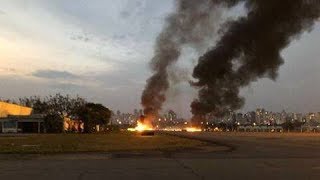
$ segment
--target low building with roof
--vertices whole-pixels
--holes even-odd
[[[0,102],[0,133],[37,133],[44,132],[44,116],[42,115],[36,114],[32,114],[32,108],[27,107],[9,103],[5,102]]]

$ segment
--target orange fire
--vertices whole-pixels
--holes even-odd
[[[186,130],[188,132],[201,132],[202,130],[200,128],[192,127],[187,127]]]
[[[154,129],[151,123],[148,122],[150,121],[144,120],[143,121],[143,122],[140,120],[137,121],[137,126],[134,128],[129,128],[126,130],[131,131],[136,131],[140,132],[145,131],[154,130]]]

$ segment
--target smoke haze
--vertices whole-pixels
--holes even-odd
[[[272,0],[265,1],[259,0],[246,0],[245,5],[248,15],[225,24],[222,30],[223,34],[221,38],[213,48],[200,57],[198,63],[193,72],[193,76],[197,81],[192,84],[199,89],[198,99],[192,102],[191,106],[193,115],[200,117],[208,113],[212,113],[217,116],[222,115],[230,110],[236,110],[240,108],[244,105],[244,98],[239,96],[239,89],[248,85],[259,78],[266,77],[276,80],[279,67],[284,61],[281,55],[281,51],[288,46],[293,39],[297,38],[300,34],[306,30],[311,30],[315,21],[319,18],[320,10],[320,3],[317,1],[293,0],[282,0],[284,1]]]
[[[141,101],[146,115],[157,115],[166,100],[166,93],[170,87],[171,83],[179,82],[179,75],[172,73],[172,68],[180,57],[183,46],[187,45],[200,52],[203,48],[208,46],[208,39],[213,39],[218,25],[216,22],[221,18],[221,12],[242,2],[244,3],[247,14],[235,20],[228,21],[221,26],[219,30],[220,38],[213,48],[209,49],[205,54],[200,57],[192,75],[195,80],[190,84],[198,90],[198,98],[191,103],[191,111],[194,117],[201,117],[209,113],[220,116],[231,110],[238,110],[243,106],[245,101],[243,97],[239,96],[240,89],[247,86],[252,82],[260,78],[265,77],[275,80],[280,66],[284,61],[281,55],[282,50],[288,46],[292,40],[298,37],[303,32],[307,30],[311,30],[315,21],[319,18],[320,10],[320,4],[316,1],[294,0],[282,0],[284,1],[272,0],[265,1],[259,0],[178,0],[176,11],[167,18],[165,27],[158,37],[156,43],[153,57],[150,64],[153,74],[147,81],[147,84],[143,92]],[[181,76],[185,79],[185,75]]]
[[[207,40],[211,38],[214,34],[216,24],[215,21],[220,18],[221,14],[214,1],[208,0],[178,0],[176,6],[176,11],[167,18],[165,27],[158,37],[155,45],[154,56],[151,61],[150,64],[153,74],[147,81],[147,84],[142,95],[141,103],[144,108],[144,112],[147,116],[152,115],[156,116],[161,109],[166,99],[166,93],[170,86],[170,78],[172,78],[172,83],[179,82],[179,73],[175,73],[169,72],[171,67],[179,59],[183,45],[187,45],[199,51],[201,49],[207,46]],[[181,79],[186,77],[183,73]]]

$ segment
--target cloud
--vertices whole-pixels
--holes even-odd
[[[41,78],[52,79],[73,79],[78,78],[78,76],[74,74],[67,71],[50,70],[39,70],[31,74],[33,75],[33,76]]]
[[[81,89],[85,88],[84,87],[73,83],[54,83],[56,84],[52,84],[49,86],[57,90],[68,91],[66,92],[70,91],[73,91]]]

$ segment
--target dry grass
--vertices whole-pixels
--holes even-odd
[[[140,136],[134,133],[122,132],[118,133],[100,134],[42,134],[19,136],[14,136],[10,137],[6,136],[0,136],[0,153],[63,153],[86,152],[100,152],[123,151],[134,151],[157,150],[174,150],[186,148],[190,148],[204,144],[199,141],[180,138],[176,137],[161,135],[156,135],[152,137],[146,137]]]

